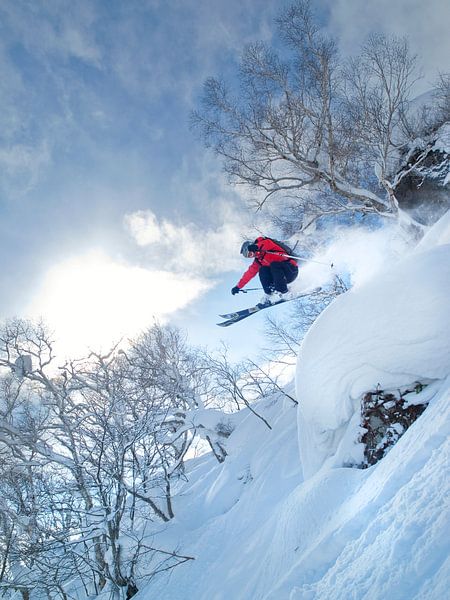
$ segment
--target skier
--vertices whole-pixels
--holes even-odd
[[[253,242],[249,241],[245,241],[242,245],[240,253],[247,258],[254,258],[253,262],[236,285],[232,288],[231,293],[235,295],[254,277],[259,273],[260,280],[266,296],[262,300],[263,303],[270,303],[287,297],[288,291],[287,284],[292,282],[298,277],[298,268],[297,261],[292,258],[288,258],[285,254],[290,254],[275,241],[269,238],[263,237],[259,237]]]

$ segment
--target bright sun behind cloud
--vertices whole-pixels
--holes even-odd
[[[55,333],[58,352],[70,356],[79,355],[89,348],[96,351],[107,350],[122,337],[130,337],[137,334],[151,324],[155,318],[162,321],[170,314],[183,307],[209,287],[204,280],[182,277],[169,272],[148,270],[143,268],[115,262],[103,253],[96,251],[82,256],[62,261],[48,271],[27,312],[33,319],[42,317]]]

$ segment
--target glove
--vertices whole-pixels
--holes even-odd
[[[231,291],[232,295],[238,294],[240,290],[240,288],[236,286],[234,287],[233,287]]]
[[[248,247],[248,251],[251,252],[256,252],[258,251],[258,247],[257,244],[253,243],[255,244],[250,244]]]

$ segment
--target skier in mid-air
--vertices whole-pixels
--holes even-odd
[[[234,295],[240,292],[249,281],[259,273],[260,280],[265,293],[262,303],[271,303],[287,297],[288,291],[287,284],[291,283],[298,277],[298,265],[296,260],[287,256],[288,252],[275,241],[269,238],[260,236],[253,242],[249,241],[245,241],[242,245],[240,252],[244,257],[254,259],[252,263],[237,284],[230,292]]]

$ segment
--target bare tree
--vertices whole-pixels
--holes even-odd
[[[207,441],[217,460],[222,462],[226,455],[224,440],[229,434],[226,422],[226,416],[220,410],[211,388],[210,379],[210,369],[204,353],[188,346],[185,337],[177,328],[165,327],[155,324],[152,328],[135,341],[127,352],[127,360],[133,369],[140,388],[145,390],[149,384],[160,391],[160,407],[161,431],[165,436],[165,451],[172,455],[171,466],[164,467],[166,489],[169,493],[171,479],[182,471],[184,459],[195,437],[201,437]]]
[[[300,0],[282,14],[278,21],[279,32],[288,50],[282,58],[264,43],[252,44],[245,49],[240,68],[240,87],[235,98],[224,82],[214,77],[205,81],[202,108],[192,115],[193,126],[200,131],[206,144],[212,147],[223,160],[225,169],[235,183],[248,185],[255,193],[255,205],[259,210],[271,199],[288,199],[301,209],[303,230],[321,217],[339,214],[373,214],[391,218],[401,217],[409,223],[410,219],[401,213],[395,194],[397,161],[399,148],[405,141],[401,134],[410,89],[415,80],[415,57],[411,56],[406,41],[377,35],[371,36],[357,57],[347,62],[340,58],[334,40],[322,33],[314,21],[309,0]]]
[[[409,121],[404,121],[407,137],[411,139],[414,135],[425,140],[431,140],[434,142],[434,134],[444,125],[450,121],[450,73],[441,73],[434,84],[431,96],[431,100],[422,104],[417,112],[410,117]],[[422,146],[426,145],[421,140]]]
[[[278,383],[277,376],[271,373],[269,366],[258,366],[255,361],[248,360],[237,363],[233,363],[229,360],[227,347],[223,346],[221,350],[207,356],[208,369],[212,380],[214,396],[230,409],[234,405],[239,409],[245,407],[265,424],[268,428],[272,429],[271,423],[255,408],[255,402],[277,394],[283,394],[295,403],[294,399],[286,393]],[[267,364],[269,360],[263,362]]]
[[[0,544],[1,588],[20,590],[25,599],[30,592],[40,590],[64,597],[65,583],[75,576],[84,584],[86,595],[96,594],[109,587],[114,596],[137,591],[134,573],[139,571],[141,577],[153,575],[160,568],[169,569],[190,558],[173,551],[155,549],[143,536],[142,522],[158,519],[166,521],[173,517],[171,483],[181,466],[186,448],[182,438],[167,421],[168,414],[178,406],[187,390],[182,387],[173,395],[174,380],[161,382],[155,366],[146,385],[142,387],[142,375],[133,363],[115,349],[107,355],[92,354],[87,360],[71,361],[58,369],[53,365],[52,342],[44,327],[14,320],[0,330],[0,366],[3,370],[0,404],[0,451],[2,474],[3,503],[0,507],[0,527],[5,533],[5,540]],[[166,348],[168,372],[177,355],[174,348]],[[123,544],[124,536],[135,539],[135,545]],[[31,356],[31,361],[18,359]],[[160,376],[165,366],[160,365]]]
[[[270,360],[278,362],[282,361],[289,357],[294,359],[298,354],[299,348],[304,337],[311,326],[323,310],[339,295],[343,293],[348,289],[344,282],[339,276],[335,275],[331,284],[310,295],[305,299],[300,299],[296,301],[289,315],[288,322],[283,322],[272,317],[267,317],[267,326],[265,330],[266,339],[271,343],[269,347],[265,349],[265,353]]]
[[[7,323],[0,330],[0,590],[20,592],[25,600],[35,596],[67,598],[68,583],[76,578],[86,597],[107,592],[117,598],[136,594],[138,581],[193,558],[175,550],[155,547],[152,541],[153,523],[166,523],[174,517],[173,496],[177,481],[184,476],[184,463],[192,443],[197,438],[206,439],[219,463],[227,457],[226,441],[233,429],[228,412],[247,406],[270,430],[271,424],[254,407],[254,402],[280,392],[282,388],[269,370],[252,363],[232,365],[225,350],[213,356],[189,346],[183,334],[175,328],[156,325],[128,345],[125,351],[114,347],[108,354],[91,353],[87,358],[69,361],[59,366],[55,365],[52,337],[43,325],[16,320]]]
[[[447,122],[450,121],[450,73],[441,73],[436,86],[435,97],[436,114],[435,123],[435,128]]]

